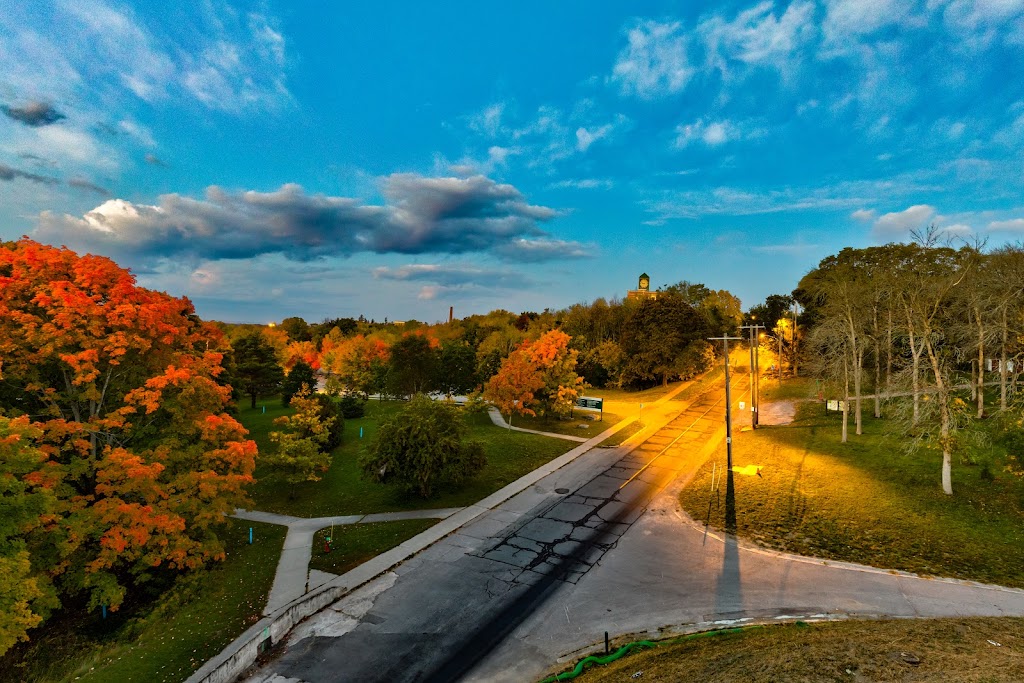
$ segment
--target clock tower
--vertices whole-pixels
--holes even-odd
[[[632,300],[657,299],[657,292],[650,291],[650,278],[647,273],[643,273],[639,276],[638,283],[638,289],[627,291],[627,300]]]

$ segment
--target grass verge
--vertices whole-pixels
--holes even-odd
[[[710,680],[728,682],[769,681],[902,681],[915,680],[976,682],[1024,680],[1024,618],[974,618],[922,620],[852,621],[795,625],[776,625],[725,635],[693,639],[672,645],[664,644],[655,649],[633,652],[606,666],[592,668],[576,680],[592,683],[630,681],[638,670],[644,672],[637,678],[645,683]]]
[[[862,437],[851,434],[849,443],[840,443],[839,416],[823,414],[820,403],[800,404],[795,421],[790,425],[734,434],[734,467],[757,466],[761,472],[735,475],[737,533],[765,546],[796,553],[928,574],[1024,587],[1024,479],[1003,471],[1007,453],[994,447],[976,447],[971,454],[977,464],[955,463],[953,470],[954,497],[943,495],[940,486],[941,453],[928,449],[906,454],[898,437],[885,432],[885,421],[866,418]],[[710,494],[713,463],[721,474],[725,463],[724,451],[710,458],[679,497],[683,506],[694,519],[724,528],[726,487],[723,481],[716,496]]]
[[[359,565],[415,536],[441,521],[437,519],[412,519],[347,525],[319,530],[314,536],[310,568],[339,575],[343,574]],[[332,537],[331,552],[325,552],[325,541],[328,536]]]
[[[210,568],[181,577],[158,597],[109,614],[105,621],[99,614],[63,612],[56,615],[43,629],[32,632],[32,641],[9,651],[0,662],[0,680],[33,682],[84,681],[91,683],[154,682],[180,683],[259,619],[270,589],[286,531],[284,527],[232,520],[224,530],[228,559]],[[248,545],[248,527],[254,527],[254,544]]]
[[[319,482],[308,482],[292,485],[277,481],[258,465],[256,475],[258,482],[251,492],[255,509],[302,517],[314,517],[464,506],[475,502],[578,445],[570,441],[506,430],[492,424],[487,414],[467,414],[468,438],[483,443],[488,461],[484,471],[458,488],[441,489],[434,497],[427,499],[407,495],[397,488],[364,480],[358,462],[360,453],[373,441],[380,423],[406,406],[402,401],[369,401],[363,418],[346,420],[343,444],[333,451],[332,464]],[[276,410],[285,415],[278,402],[268,402],[265,416],[259,406],[254,410],[245,407],[240,409],[240,419],[261,446]]]

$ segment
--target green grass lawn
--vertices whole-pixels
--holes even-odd
[[[882,567],[1024,587],[1024,479],[1004,471],[1007,454],[994,446],[976,446],[970,454],[976,465],[957,459],[953,467],[953,497],[943,495],[940,485],[941,452],[927,448],[908,455],[899,437],[885,432],[886,421],[865,416],[863,437],[851,434],[849,444],[840,444],[840,416],[823,414],[820,403],[801,404],[794,424],[734,434],[734,466],[760,465],[761,476],[735,475],[737,532],[764,545],[801,554],[858,562]],[[709,500],[713,462],[721,473],[726,455],[723,448],[699,472],[680,497],[685,510],[697,521],[709,519],[713,527],[724,528],[725,482],[721,486],[721,496]]]
[[[646,683],[676,683],[680,681],[710,681],[746,683],[753,681],[899,681],[1016,682],[1024,680],[1024,618],[975,618],[957,619],[852,621],[768,626],[687,639],[674,644],[664,643],[653,649],[635,650],[607,666],[594,666],[576,680],[586,683],[630,681],[638,670],[644,672],[637,679]]]
[[[402,409],[406,403],[399,401],[368,401],[364,418],[346,420],[343,444],[334,451],[331,467],[319,482],[304,482],[293,486],[276,480],[258,465],[256,475],[259,483],[250,491],[255,509],[302,517],[312,517],[465,506],[479,500],[574,447],[570,441],[505,430],[493,425],[486,414],[467,414],[468,438],[484,443],[488,464],[475,478],[454,489],[441,489],[434,497],[427,499],[407,495],[393,486],[364,481],[358,461],[360,452],[371,443],[381,422]],[[263,449],[272,417],[286,413],[277,401],[268,401],[266,416],[258,406],[256,410],[245,407],[240,410],[240,419]],[[359,427],[363,427],[363,439],[359,438]]]
[[[340,575],[428,529],[441,520],[435,519],[414,519],[338,526],[320,530],[314,536],[310,569],[315,569]],[[331,552],[324,552],[325,541],[328,536],[332,537]]]
[[[110,613],[105,621],[96,613],[73,613],[71,609],[55,615],[42,629],[31,632],[32,641],[9,652],[0,661],[0,680],[33,682],[78,681],[119,683],[132,681],[180,683],[259,619],[267,599],[286,531],[284,527],[232,520],[223,531],[227,549],[227,559],[211,568],[182,578],[156,599],[127,603],[127,609]],[[248,527],[254,527],[254,544],[248,545]]]

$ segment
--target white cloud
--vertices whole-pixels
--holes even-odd
[[[724,72],[728,71],[728,62],[732,60],[758,65],[770,65],[785,71],[801,47],[811,38],[814,32],[814,3],[805,1],[792,2],[781,16],[776,17],[773,1],[767,0],[739,13],[731,22],[717,15],[704,21],[699,28],[705,39],[708,51],[708,59],[712,66]]]
[[[610,189],[614,186],[614,182],[608,179],[585,178],[587,179],[567,179],[548,185],[553,189]]]
[[[941,232],[953,236],[966,236],[971,234],[975,231],[971,226],[961,223],[954,223],[956,224],[945,225],[941,226]]]
[[[744,137],[739,127],[727,120],[707,122],[701,119],[692,123],[677,126],[674,147],[678,149],[684,148],[698,140],[709,146],[717,146],[729,141]]]
[[[996,232],[1024,232],[1024,218],[1016,218],[1014,219],[989,222],[988,230]]]
[[[915,229],[919,229],[935,217],[936,213],[935,207],[928,205],[913,205],[902,211],[883,214],[874,222],[874,230],[877,235],[881,236],[903,234]]]
[[[877,214],[874,209],[859,209],[851,213],[851,218],[860,221],[866,222],[874,220]]]
[[[851,38],[871,33],[885,26],[899,23],[905,19],[913,5],[905,0],[826,0],[826,10],[822,28],[826,42],[835,45],[849,44]]]
[[[648,99],[676,93],[683,90],[695,71],[689,65],[687,55],[687,44],[680,22],[665,23],[649,20],[640,22],[627,32],[628,46],[620,52],[612,71],[611,80],[619,85],[622,93]]]
[[[423,300],[434,300],[442,289],[440,287],[427,285],[421,288],[417,296],[418,299]]]
[[[469,125],[470,129],[493,138],[498,134],[502,127],[502,119],[505,109],[505,103],[495,103],[486,107],[481,111],[469,117]]]
[[[605,124],[605,125],[589,130],[585,127],[581,127],[576,130],[576,147],[579,152],[586,152],[592,143],[607,137],[611,132],[613,128],[612,124]]]
[[[99,111],[123,100],[127,94],[153,104],[193,98],[208,107],[233,112],[274,107],[291,100],[285,82],[285,39],[268,18],[258,14],[242,15],[213,1],[193,12],[187,25],[172,24],[153,29],[134,11],[102,0],[59,0],[46,12],[28,12],[0,20],[0,60],[15,79],[4,78],[22,92],[31,93],[42,90],[64,102],[102,102]],[[47,36],[60,36],[60,43],[52,42]]]

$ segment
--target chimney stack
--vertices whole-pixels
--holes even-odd
[[[450,306],[449,312],[449,316],[448,320],[449,324],[452,323],[453,319],[453,306]]]

